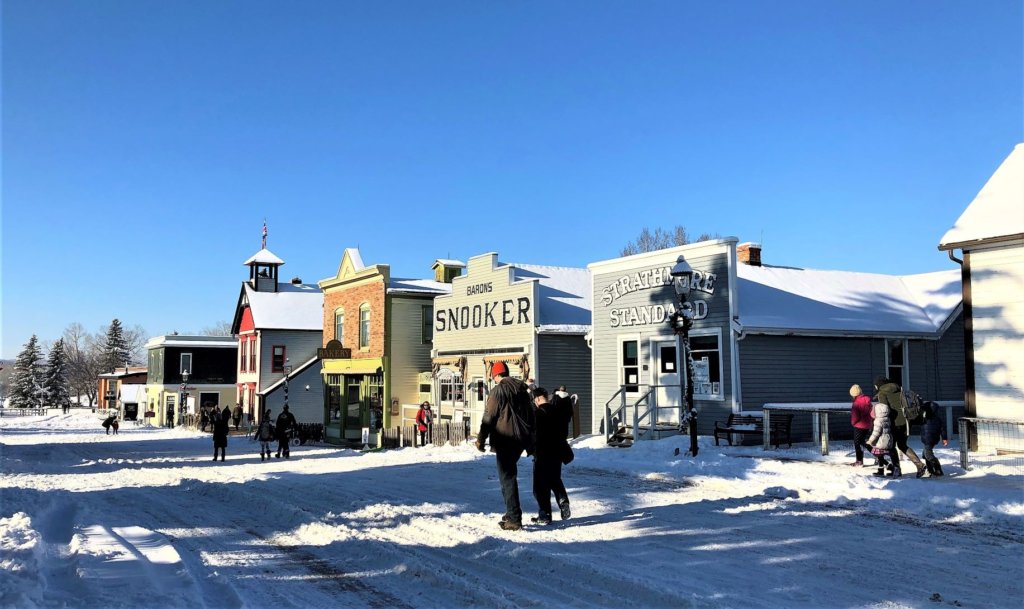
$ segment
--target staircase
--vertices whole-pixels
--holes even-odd
[[[652,440],[682,434],[685,426],[681,426],[677,423],[664,422],[659,415],[663,410],[675,414],[678,421],[684,421],[682,406],[672,406],[659,409],[656,398],[659,385],[633,387],[642,387],[647,390],[631,404],[626,402],[626,392],[627,386],[623,386],[606,404],[606,440],[608,445],[619,448],[629,448],[638,440]],[[619,408],[612,410],[610,406],[617,397],[620,402]]]

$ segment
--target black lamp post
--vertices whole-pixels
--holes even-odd
[[[689,338],[689,332],[693,322],[693,310],[692,305],[688,300],[693,273],[693,269],[686,261],[683,255],[679,255],[676,263],[669,272],[673,278],[673,284],[679,303],[679,307],[669,320],[675,333],[681,335],[685,370],[685,402],[687,409],[686,416],[689,429],[690,441],[690,451],[693,457],[698,455],[697,428],[697,415],[693,403],[693,364],[691,354]]]
[[[187,389],[187,383],[190,373],[188,370],[183,370],[181,374],[182,378],[182,383],[180,389],[177,423],[182,424],[185,411],[186,411],[188,394]]]
[[[284,406],[288,406],[289,379],[292,367],[289,363],[290,360],[286,357],[284,369],[285,373],[284,382]]]

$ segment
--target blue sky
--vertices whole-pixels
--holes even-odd
[[[4,0],[2,12],[2,357],[14,357],[31,334],[54,340],[71,321],[96,330],[116,317],[153,335],[197,330],[232,317],[246,258],[259,249],[262,220],[269,221],[269,248],[286,261],[282,274],[312,282],[335,274],[344,247],[359,246],[366,263],[390,263],[396,276],[428,277],[433,259],[498,251],[502,260],[568,266],[611,258],[644,227],[675,226],[763,242],[765,263],[900,274],[949,269],[952,264],[935,246],[1024,132],[1024,11],[1020,0],[946,1],[397,2],[278,2],[52,1]]]

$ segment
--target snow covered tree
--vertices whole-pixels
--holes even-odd
[[[44,398],[47,406],[64,408],[70,403],[70,397],[68,379],[68,363],[63,341],[59,340],[50,348],[43,385]]]
[[[111,323],[106,332],[106,339],[102,350],[101,363],[101,369],[103,373],[113,372],[119,367],[125,366],[129,362],[131,354],[121,323],[116,317]]]
[[[22,351],[16,359],[11,384],[10,406],[14,408],[38,408],[42,406],[42,396],[43,374],[42,366],[40,361],[41,357],[37,337],[33,334]]]

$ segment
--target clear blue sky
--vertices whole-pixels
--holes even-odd
[[[247,258],[259,249],[263,218],[270,224],[269,248],[286,261],[282,274],[312,282],[335,274],[344,247],[359,246],[366,263],[390,263],[396,276],[428,277],[433,259],[499,251],[501,260],[570,266],[611,258],[644,227],[675,225],[763,242],[765,263],[900,274],[952,268],[937,242],[1024,133],[1024,11],[1021,0],[951,1],[808,1],[356,2],[210,2],[4,0],[2,18],[2,357],[14,357],[31,334],[54,340],[71,321],[96,330],[116,317],[153,335],[197,330],[232,317]]]

